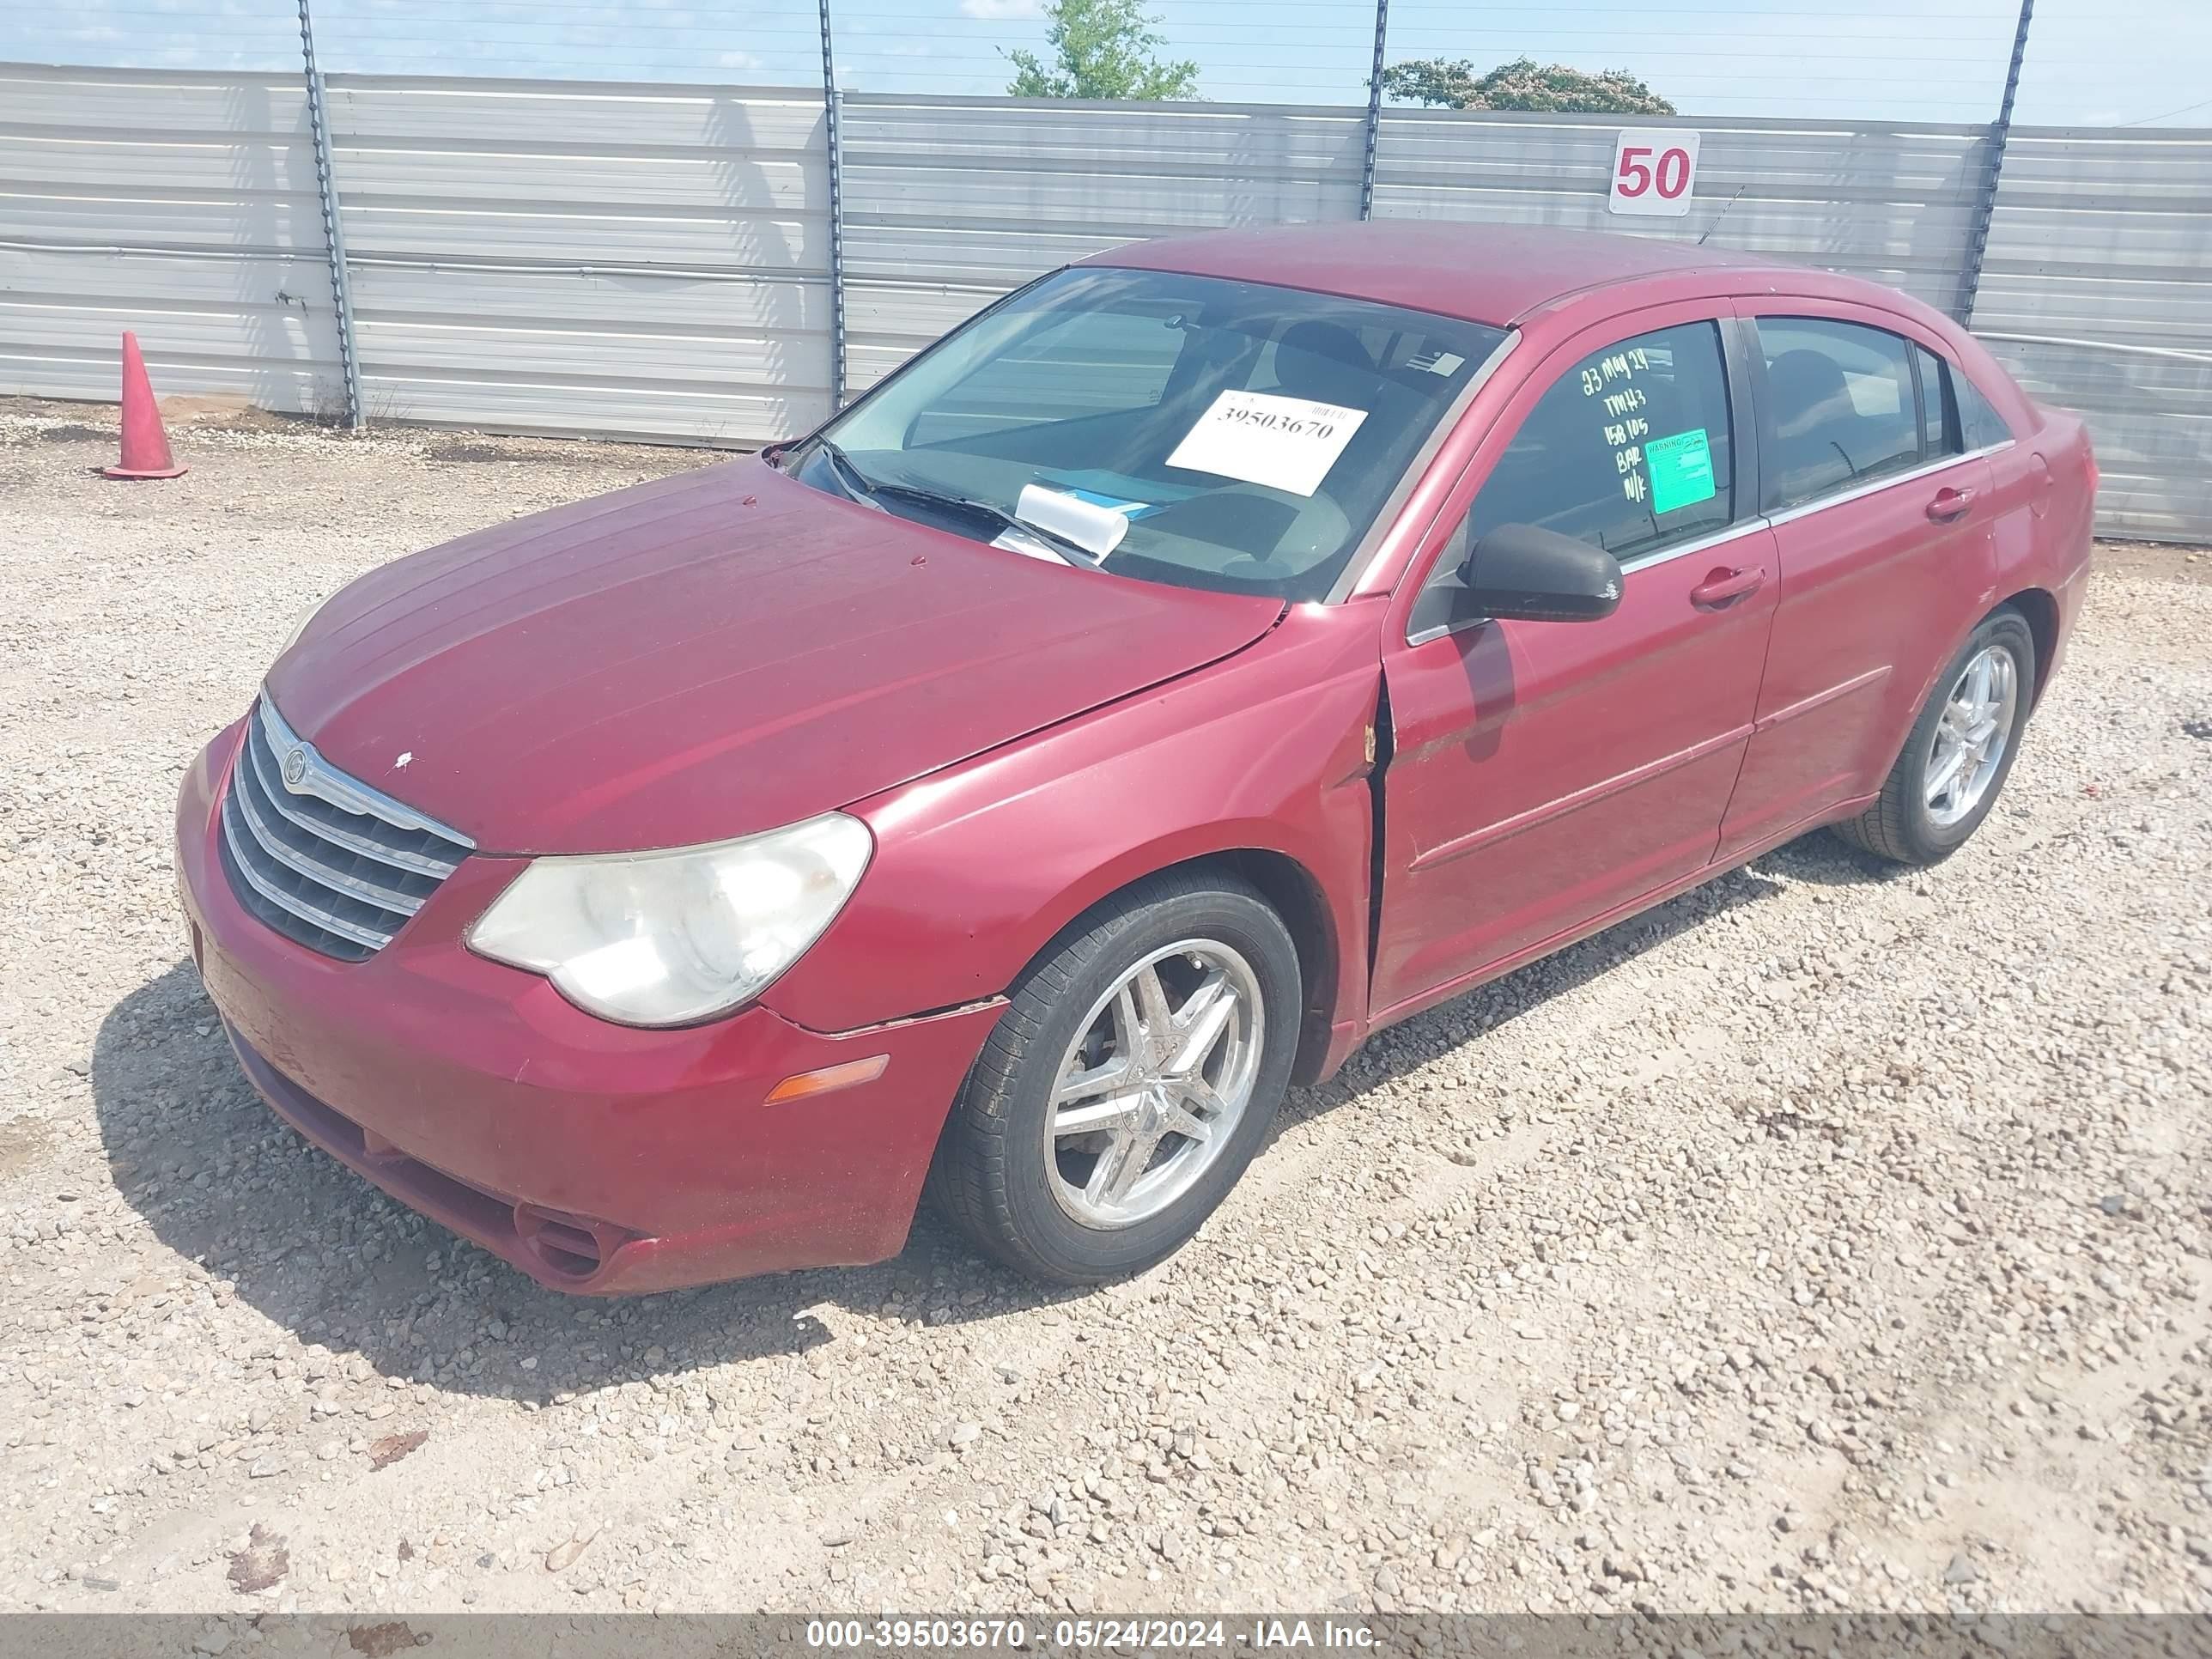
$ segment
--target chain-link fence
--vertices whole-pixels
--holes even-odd
[[[164,390],[235,392],[262,406],[337,417],[745,444],[801,430],[998,294],[1067,260],[1127,240],[1218,226],[1396,216],[1580,225],[1743,246],[1887,281],[1969,322],[2038,396],[2089,416],[2105,467],[2104,524],[2116,533],[2212,541],[2212,130],[2189,127],[2191,37],[2212,53],[2212,16],[2174,0],[1872,0],[1845,13],[1766,0],[1466,7],[1431,1],[838,0],[776,13],[646,3],[296,0],[82,0],[68,9],[0,19],[0,392],[112,397],[116,332],[135,326]],[[1674,218],[1614,213],[1616,145],[1630,126],[1698,156]]]

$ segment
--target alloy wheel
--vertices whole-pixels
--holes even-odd
[[[1950,690],[1935,729],[1924,774],[1924,801],[1932,821],[1938,828],[1949,828],[1968,817],[1980,805],[2001,766],[2014,724],[2019,694],[2019,674],[2012,654],[1999,645],[1985,646],[1967,662]]]
[[[1151,953],[1126,971],[1093,1006],[1061,1061],[1050,1104],[1051,1121],[1045,1153],[1051,1190],[1065,1212],[1084,1224],[1107,1230],[1129,1226],[1164,1212],[1188,1193],[1224,1149],[1251,1097],[1264,1042],[1265,1012],[1257,977],[1242,953],[1215,939],[1186,939]]]

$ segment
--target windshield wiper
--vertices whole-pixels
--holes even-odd
[[[890,497],[915,501],[939,508],[983,517],[999,525],[1001,534],[1011,532],[1030,538],[1072,562],[1097,567],[1103,556],[1057,532],[1040,527],[991,502],[912,484],[868,479],[836,443],[826,438],[817,438],[815,444],[845,490],[855,501],[883,512],[882,498]]]
[[[882,511],[881,505],[875,498],[879,487],[868,479],[835,442],[826,438],[817,438],[815,447],[824,458],[841,485],[855,502]]]
[[[906,483],[882,483],[871,486],[877,495],[915,501],[930,506],[979,515],[999,524],[1002,532],[1012,532],[1035,540],[1073,562],[1096,568],[1103,562],[1103,556],[1065,536],[1034,524],[992,502]]]

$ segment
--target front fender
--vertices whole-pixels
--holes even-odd
[[[1380,686],[1377,602],[1293,607],[1278,629],[1235,657],[850,807],[875,834],[877,854],[853,899],[820,941],[763,999],[781,1016],[820,1031],[844,1030],[1001,994],[1063,927],[1099,901],[1152,872],[1209,854],[1255,850],[1295,862],[1312,884],[1335,960],[1329,1022],[1364,1021],[1371,813],[1370,744]]]

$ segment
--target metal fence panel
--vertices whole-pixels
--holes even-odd
[[[1550,224],[1718,243],[1867,276],[1895,286],[1956,315],[1975,201],[1988,172],[1988,129],[1972,126],[1675,118],[1632,118],[1390,110],[1382,118],[1373,216]],[[1607,196],[1618,132],[1624,125],[1697,131],[1701,136],[1696,203],[1682,219],[1622,218],[1608,213]]]
[[[334,161],[348,243],[365,397],[370,417],[489,426],[506,430],[680,437],[751,443],[805,430],[829,413],[826,164],[820,96],[792,89],[334,76],[327,79]]]
[[[118,336],[135,329],[161,393],[228,394],[280,411],[327,411],[343,399],[303,86],[296,77],[0,65],[0,392],[111,401],[118,392]]]
[[[2002,174],[1973,325],[2033,397],[2084,415],[2100,466],[2100,528],[2118,536],[2212,543],[2212,130],[2092,131],[2014,127]]]
[[[520,430],[752,442],[806,429],[829,411],[831,362],[826,118],[811,89],[341,75],[329,79],[331,125],[370,416]],[[271,410],[336,413],[342,382],[303,84],[290,76],[0,65],[0,392],[110,399],[117,389],[116,335],[137,329],[162,392],[231,392]],[[1126,240],[1220,226],[1357,218],[1365,118],[1359,108],[852,95],[842,100],[851,386],[862,388],[996,295],[1048,269]],[[2103,527],[2116,534],[2212,542],[2212,131],[2014,129],[2001,176],[1973,324],[2034,395],[2088,418],[2104,467]],[[1381,117],[1374,215],[1563,224],[1716,241],[1871,276],[1954,309],[1991,153],[1985,127],[1798,120],[1637,119],[1700,132],[1698,200],[1684,220],[1616,220],[1605,210],[1615,119],[1395,109]]]
[[[1066,262],[1129,240],[1231,226],[1357,218],[1363,154],[1364,112],[1356,109],[847,94],[843,100],[844,198],[852,388],[859,391],[999,295]]]

